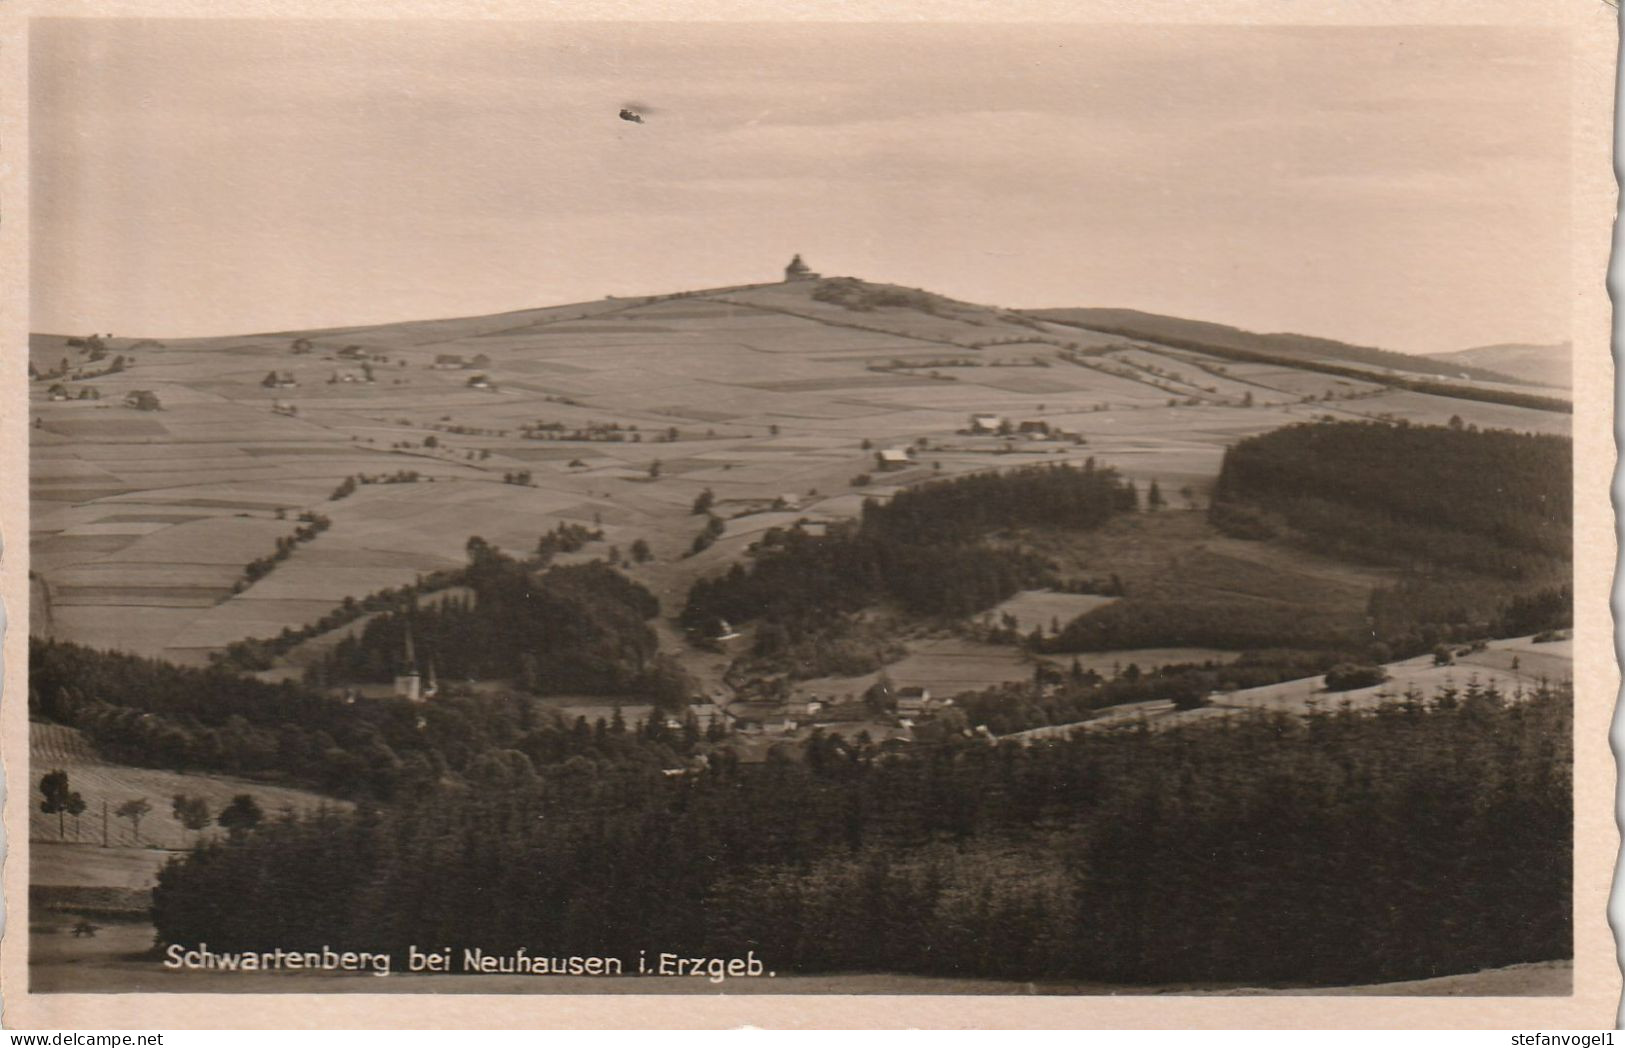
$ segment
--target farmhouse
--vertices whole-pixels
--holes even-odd
[[[1018,433],[1031,436],[1048,436],[1051,428],[1047,422],[1040,420],[1023,420],[1018,425],[1017,429]]]
[[[133,390],[126,394],[124,402],[126,406],[145,411],[161,410],[161,403],[158,397],[152,390]]]
[[[973,433],[998,433],[1004,421],[1000,416],[993,414],[976,414],[971,417],[971,429]]]
[[[911,460],[906,449],[896,448],[889,448],[878,452],[876,458],[879,469],[892,469],[899,468],[909,465]]]
[[[820,279],[820,274],[812,271],[803,261],[800,255],[796,254],[785,268],[785,282],[807,281]]]
[[[795,730],[797,723],[787,712],[785,706],[776,702],[736,702],[728,707],[727,713],[732,719],[736,730],[749,734],[786,734]]]
[[[896,703],[898,715],[913,716],[924,712],[933,706],[930,690],[920,686],[907,686],[898,690],[896,694]]]
[[[792,698],[784,705],[787,713],[802,718],[812,718],[822,710],[825,704],[821,699],[814,695]]]
[[[860,701],[849,700],[829,705],[821,710],[817,720],[822,724],[863,722],[872,719],[873,715],[866,704]]]

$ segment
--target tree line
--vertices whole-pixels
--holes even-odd
[[[1503,379],[1493,372],[1454,363],[1446,364],[1410,355],[1294,334],[1262,335],[1215,324],[1138,313],[1134,311],[1054,310],[1038,314],[1045,320],[1243,362],[1269,364],[1360,380],[1419,393],[1561,413],[1573,413],[1572,402],[1557,397],[1497,388],[1461,385],[1441,380],[1465,371],[1481,379]],[[1433,371],[1439,377],[1410,377],[1420,371]],[[1349,360],[1350,364],[1335,363],[1338,358]]]
[[[374,616],[356,633],[338,642],[320,663],[319,678],[328,683],[390,680],[405,662],[407,637],[411,635],[419,670],[427,670],[429,663],[443,679],[508,679],[534,694],[646,692],[675,707],[686,698],[680,676],[669,662],[658,658],[658,640],[648,621],[659,613],[659,601],[645,588],[602,561],[553,566],[538,572],[535,561],[517,559],[476,537],[469,542],[470,562],[463,579],[473,596],[449,596],[425,607],[404,606]],[[556,547],[580,548],[581,536],[550,533],[541,544],[549,557]]]
[[[469,786],[433,788],[389,807],[282,816],[233,841],[208,841],[161,872],[152,910],[160,942],[239,949],[320,947],[403,952],[409,943],[634,957],[651,946],[696,957],[758,954],[781,973],[873,971],[1022,980],[1328,985],[1430,977],[1571,955],[1571,690],[1561,685],[1514,697],[1472,684],[1449,695],[1398,697],[1372,713],[1247,714],[1166,730],[1101,730],[1026,746],[966,738],[909,752],[821,735],[758,766],[723,763],[677,778],[636,766],[571,763],[541,767],[493,754]]]
[[[1568,560],[1572,546],[1572,441],[1562,436],[1452,427],[1341,421],[1297,424],[1241,440],[1227,450],[1213,493],[1214,520],[1221,523],[1237,504],[1258,510],[1341,556],[1400,567],[1450,567],[1514,578],[1538,572],[1547,559]]]
[[[761,622],[757,654],[770,655],[838,626],[843,618],[884,601],[917,616],[958,618],[985,610],[1021,590],[1058,581],[1050,562],[1014,544],[992,542],[993,533],[1026,526],[1089,529],[1138,504],[1135,489],[1112,469],[1096,467],[1092,459],[1083,465],[1035,466],[932,482],[898,492],[888,503],[866,500],[860,521],[831,525],[823,536],[796,529],[772,531],[759,542],[751,564],[736,564],[721,575],[696,581],[680,618],[689,629],[715,634],[719,623]]]
[[[222,773],[305,787],[343,798],[390,799],[443,782],[459,782],[489,750],[515,750],[544,765],[571,760],[627,762],[658,768],[676,767],[703,747],[709,726],[683,716],[679,730],[669,729],[665,714],[629,724],[614,716],[589,725],[584,719],[570,721],[528,695],[517,693],[478,694],[450,685],[432,703],[416,704],[397,697],[344,701],[293,682],[272,684],[217,668],[188,668],[124,653],[100,651],[72,643],[30,638],[30,716],[78,728],[104,759],[136,766]]]
[[[1399,569],[1397,582],[1373,589],[1363,618],[1293,605],[1128,598],[1081,615],[1053,636],[1035,638],[1035,649],[1055,653],[1170,646],[1209,646],[1239,650],[1276,647],[1363,652],[1374,662],[1424,653],[1439,644],[1533,633],[1572,626],[1572,443],[1563,437],[1478,429],[1459,423],[1433,426],[1352,421],[1301,423],[1242,440],[1226,451],[1212,499],[1208,519],[1235,538],[1295,543],[1322,555]]]
[[[1351,422],[1299,424],[1241,441],[1227,451],[1215,489],[1210,516],[1219,527],[1244,537],[1277,537],[1346,559],[1401,569],[1400,581],[1372,592],[1368,612],[1376,638],[1401,654],[1415,654],[1443,641],[1532,633],[1571,626],[1573,441],[1563,436],[1477,429],[1456,419],[1446,426]]]

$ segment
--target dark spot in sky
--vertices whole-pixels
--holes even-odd
[[[620,119],[640,124],[644,122],[644,117],[634,109],[622,107],[619,112]]]

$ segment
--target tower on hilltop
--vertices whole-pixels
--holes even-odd
[[[814,272],[805,264],[800,255],[796,254],[785,268],[785,282],[815,280],[820,278],[820,274]]]

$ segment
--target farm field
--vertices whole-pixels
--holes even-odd
[[[106,351],[126,358],[123,370],[106,375],[61,333],[32,336],[29,360],[38,371],[67,374],[31,383],[34,612],[57,637],[200,665],[233,641],[303,626],[342,602],[461,562],[470,534],[519,550],[564,520],[603,527],[606,548],[645,539],[657,556],[634,573],[671,603],[698,574],[726,566],[766,527],[855,515],[863,501],[938,476],[1092,457],[1146,486],[1156,480],[1172,508],[1201,508],[1226,446],[1243,437],[1322,415],[1392,417],[1566,432],[1568,415],[1408,392],[1286,367],[1261,367],[933,296],[929,308],[890,305],[858,310],[812,297],[813,283],[777,283],[520,310],[500,315],[237,337],[110,339]],[[793,493],[797,508],[729,518],[724,538],[699,558],[681,558],[700,525],[688,507],[708,487],[727,517]],[[1080,434],[1083,444],[968,435],[971,413],[1047,423]],[[250,585],[242,569],[292,532],[304,512],[324,514],[332,525]],[[992,680],[995,656],[925,670],[946,684]],[[876,468],[876,451],[920,443],[912,467],[890,474]],[[417,483],[362,485],[344,499],[330,498],[344,478],[401,474],[416,473]],[[1198,574],[1217,580],[1231,551],[1213,545]],[[135,390],[156,395],[158,411],[124,405]],[[1303,403],[1330,390],[1339,399]],[[51,399],[55,383],[72,399]]]
[[[1484,651],[1457,656],[1451,665],[1435,666],[1432,655],[1386,663],[1388,679],[1379,685],[1336,692],[1327,691],[1322,677],[1305,678],[1213,696],[1208,707],[1178,712],[1171,703],[1155,702],[1115,708],[1086,723],[1091,730],[1144,720],[1155,725],[1175,725],[1231,716],[1241,712],[1333,712],[1345,708],[1362,711],[1393,700],[1413,688],[1430,700],[1440,688],[1464,689],[1473,685],[1496,687],[1508,700],[1542,685],[1573,679],[1572,641],[1536,643],[1530,637],[1489,641]]]
[[[1485,650],[1457,656],[1451,665],[1435,666],[1432,655],[1386,663],[1387,680],[1378,685],[1335,692],[1328,691],[1321,675],[1210,696],[1207,707],[1180,711],[1173,702],[1158,700],[1125,704],[1103,709],[1088,720],[1015,732],[1005,737],[1032,740],[1063,738],[1080,729],[1101,730],[1144,724],[1154,727],[1171,727],[1215,720],[1244,713],[1273,712],[1303,714],[1347,709],[1364,711],[1396,699],[1412,688],[1430,700],[1440,688],[1495,687],[1509,700],[1544,684],[1571,680],[1573,671],[1572,641],[1535,642],[1529,637],[1489,641]],[[1105,673],[1098,661],[1082,656],[1085,665]],[[1151,653],[1120,652],[1113,656],[1127,661],[1131,656]],[[1176,661],[1203,661],[1193,649],[1190,658]],[[1214,658],[1227,654],[1214,651]]]
[[[1043,590],[1031,590],[1020,593],[997,606],[989,613],[998,618],[1008,615],[1015,619],[1017,629],[1025,634],[1035,629],[1046,629],[1054,622],[1064,623],[1082,614],[1113,602],[1116,598],[1096,595],[1076,594]]]
[[[181,849],[126,846],[104,847],[87,839],[79,842],[33,841],[29,843],[29,883],[33,885],[93,888],[149,889],[155,881],[158,872],[172,856],[183,854]]]
[[[1346,703],[1356,709],[1366,708],[1413,688],[1430,697],[1441,687],[1466,688],[1472,681],[1484,686],[1493,685],[1505,695],[1531,690],[1543,681],[1557,682],[1572,675],[1572,642],[1534,643],[1531,638],[1491,641],[1483,652],[1457,656],[1453,664],[1436,666],[1431,655],[1386,664],[1390,679],[1380,685],[1332,693],[1326,691],[1320,677],[1238,691],[1216,700],[1215,705],[1222,708],[1300,711],[1312,708],[1337,709]],[[1518,669],[1512,669],[1512,658],[1519,659]]]
[[[979,691],[1013,681],[1030,679],[1040,661],[1062,669],[1070,667],[1073,655],[1034,656],[1013,645],[995,645],[957,637],[940,637],[907,642],[909,653],[880,671],[853,677],[825,677],[796,682],[795,694],[837,699],[860,695],[884,672],[897,687],[918,686],[929,688],[936,697],[948,698],[963,692]],[[1076,656],[1080,667],[1110,677],[1132,663],[1144,671],[1172,664],[1228,661],[1236,653],[1206,648],[1147,648],[1098,653],[1083,653]]]
[[[59,833],[58,817],[40,812],[38,802],[30,803],[29,835],[32,846],[54,846],[41,853],[53,876],[76,878],[35,883],[98,884],[112,870],[123,869],[135,856],[163,855],[150,849],[186,849],[197,835],[177,822],[170,808],[172,797],[178,793],[204,797],[215,813],[240,793],[252,794],[269,817],[286,807],[305,811],[322,805],[345,806],[342,802],[302,790],[213,774],[185,773],[112,764],[97,756],[79,731],[57,724],[30,722],[30,780],[35,783],[48,771],[60,769],[68,773],[71,788],[83,796],[88,810],[76,820],[69,816],[62,822],[66,833]],[[139,838],[131,822],[112,814],[125,801],[145,797],[152,809],[141,821]],[[107,859],[102,848],[102,803],[109,807],[107,840],[118,859]],[[79,861],[86,863],[82,872],[75,872]]]

